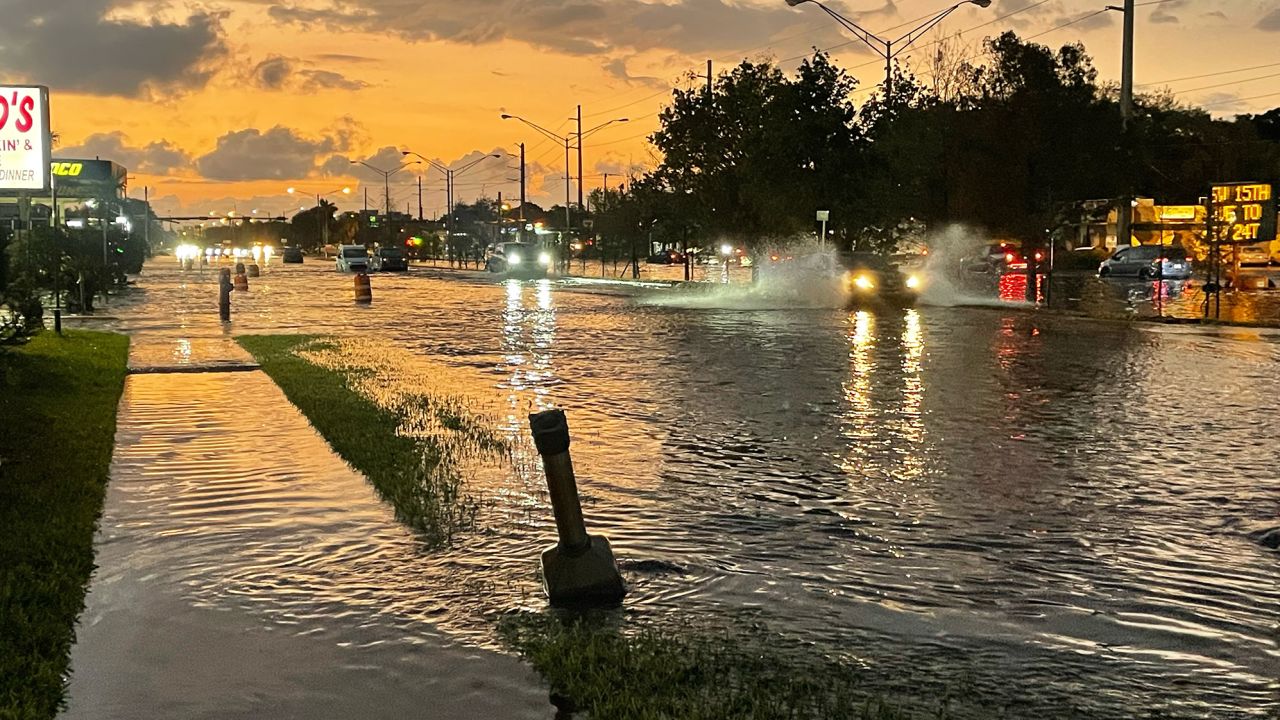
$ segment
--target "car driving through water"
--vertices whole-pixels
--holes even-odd
[[[515,277],[528,277],[535,278],[546,277],[554,266],[554,258],[550,251],[532,243],[506,242],[493,247],[485,262],[486,270],[491,273],[502,274]]]
[[[792,255],[777,253],[771,254],[760,262],[756,280],[772,284],[779,282],[801,288],[824,286],[834,291],[847,306],[913,306],[924,287],[924,274],[919,268],[908,268],[888,257],[877,253],[861,251],[829,251]]]
[[[336,261],[336,269],[340,272],[369,272],[369,256],[365,245],[342,245],[338,250]]]
[[[408,271],[408,265],[404,251],[398,247],[381,247],[375,250],[369,261],[370,271]]]

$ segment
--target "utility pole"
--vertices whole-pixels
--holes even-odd
[[[144,185],[144,241],[149,251],[151,247],[149,234],[151,215],[149,200],[149,187]],[[56,216],[56,207],[54,215]]]
[[[713,96],[713,61],[709,58],[707,61],[707,72],[706,77],[707,81],[706,86],[706,98],[709,104]]]
[[[367,186],[363,188],[363,213],[367,216],[368,206],[368,195]]]
[[[1128,139],[1134,112],[1133,95],[1135,0],[1124,0],[1124,8],[1111,8],[1123,10],[1124,16],[1120,106],[1122,121],[1122,141],[1125,151],[1129,146]],[[1117,247],[1130,245],[1132,236],[1132,188],[1126,185],[1124,193],[1120,200],[1117,215]]]
[[[571,223],[570,206],[571,202],[570,197],[571,186],[569,145],[569,139],[564,137],[565,157],[565,232],[567,233]]]
[[[884,41],[885,49],[886,70],[885,79],[885,94],[886,104],[892,100],[893,92],[893,64],[895,57],[892,50],[892,41]]]
[[[503,221],[503,205],[502,192],[500,189],[497,194],[497,204],[496,208],[497,212],[497,237],[494,242],[496,244],[502,241]]]
[[[581,105],[577,105],[577,123],[578,177],[578,204],[580,217],[584,210],[583,187],[583,145],[582,122],[582,112]]]
[[[418,191],[418,220],[423,221],[422,189],[422,176],[418,175],[417,181]]]
[[[525,152],[525,143],[519,143],[520,153],[520,202],[519,217],[520,223],[518,236],[522,243],[525,239],[525,217],[524,212],[526,200],[526,175]]]

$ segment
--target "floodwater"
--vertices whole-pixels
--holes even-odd
[[[422,271],[373,278],[373,305],[351,303],[351,279],[318,262],[274,268],[235,296],[232,328],[217,324],[214,276],[179,272],[168,258],[148,265],[132,295],[111,302],[112,325],[135,332],[134,365],[197,363],[225,356],[233,333],[332,333],[357,340],[414,386],[435,380],[518,439],[529,411],[556,405],[567,410],[589,529],[610,537],[630,586],[627,614],[658,625],[666,617],[725,619],[748,613],[774,631],[865,664],[887,687],[960,697],[986,716],[1266,718],[1280,710],[1278,554],[1260,540],[1280,523],[1275,422],[1280,406],[1280,336],[1263,330],[1200,330],[1046,315],[1009,307],[854,311],[709,295],[694,303],[681,291],[652,289],[638,293]],[[472,482],[485,501],[477,529],[405,563],[404,544],[326,516],[345,554],[326,559],[328,574],[349,563],[378,571],[348,585],[330,582],[317,598],[274,581],[286,553],[261,532],[233,548],[192,535],[173,574],[203,603],[249,603],[264,610],[261,622],[301,636],[360,610],[362,641],[373,644],[404,636],[406,616],[476,647],[497,648],[491,620],[506,609],[543,607],[536,579],[537,555],[555,533],[535,463],[528,457],[508,467],[477,467]],[[217,523],[223,508],[214,502],[183,507],[182,523]],[[236,411],[254,423],[253,400],[239,398]],[[157,507],[157,528],[175,522]]]

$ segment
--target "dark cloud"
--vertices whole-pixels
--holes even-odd
[[[132,171],[157,174],[171,174],[191,166],[192,156],[168,141],[162,140],[152,142],[144,146],[131,146],[122,131],[89,135],[80,145],[56,148],[55,156],[70,158],[99,157],[117,162]]]
[[[303,137],[292,129],[280,125],[263,132],[256,127],[228,133],[219,138],[214,150],[196,159],[195,164],[199,174],[210,179],[228,181],[267,179],[288,179],[306,177],[315,170],[319,158],[346,149],[349,137],[339,133],[315,139]]]
[[[1157,6],[1152,12],[1149,17],[1150,22],[1158,24],[1177,24],[1181,21],[1178,16],[1174,14],[1174,11],[1188,6],[1191,0],[1170,0]]]
[[[642,86],[657,89],[671,87],[670,83],[665,82],[659,78],[648,76],[633,76],[628,73],[626,60],[622,58],[616,58],[604,63],[603,68],[608,75],[628,85]]]
[[[148,22],[142,23],[120,19],[105,19],[115,0],[6,0],[0,25],[0,65],[8,76],[48,85],[54,90],[104,95],[143,96],[151,92],[203,88],[215,69],[216,60],[227,54],[220,28],[222,13],[197,12],[181,23]]]
[[[255,66],[251,73],[254,84],[263,89],[274,90],[294,89],[308,91],[328,89],[357,90],[365,88],[368,84],[360,80],[348,78],[340,73],[303,67],[302,62],[294,58],[272,55]]]
[[[265,89],[277,90],[282,89],[292,73],[292,62],[287,58],[279,56],[273,56],[257,64],[253,70],[253,76],[257,85]]]
[[[334,53],[324,53],[313,56],[315,59],[324,62],[350,63],[355,64],[374,63],[379,61],[375,58],[350,54]]]
[[[340,73],[324,70],[304,69],[299,72],[303,87],[310,90],[323,89],[358,90],[369,86],[364,81],[348,78]]]
[[[326,26],[334,29],[389,33],[413,40],[446,40],[477,45],[510,39],[573,54],[593,54],[622,49],[670,49],[683,52],[716,52],[760,44],[799,24],[813,21],[818,8],[788,8],[782,0],[766,5],[737,3],[730,0],[686,0],[682,2],[640,2],[633,0],[495,0],[479,3],[462,3],[437,0],[409,3],[399,0],[354,0],[322,8],[286,3],[272,5],[268,11],[274,20],[305,26]],[[892,11],[891,2],[861,17]]]
[[[1280,31],[1280,8],[1277,8],[1261,18],[1254,26],[1258,29],[1271,32]]]

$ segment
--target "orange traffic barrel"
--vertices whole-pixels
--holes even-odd
[[[356,303],[372,303],[372,294],[370,278],[365,272],[358,272],[354,278],[354,294]]]
[[[249,288],[248,279],[246,275],[242,273],[235,275],[234,282],[235,291],[248,291]]]

